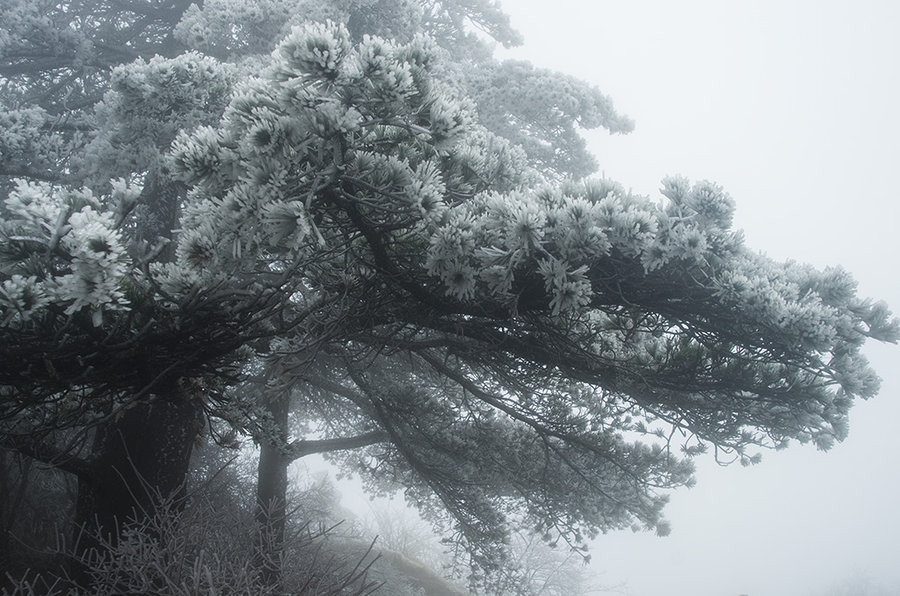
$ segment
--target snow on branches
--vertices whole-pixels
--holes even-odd
[[[203,128],[178,138],[171,158],[180,177],[194,185],[179,243],[180,269],[240,275],[302,264],[308,294],[327,295],[345,287],[378,287],[409,304],[409,324],[427,325],[446,320],[455,333],[489,344],[511,333],[555,343],[556,355],[524,342],[515,357],[571,369],[573,377],[630,396],[655,416],[698,435],[740,449],[749,444],[781,444],[792,436],[827,446],[844,435],[847,407],[852,397],[873,395],[878,383],[858,349],[868,336],[895,341],[898,327],[883,306],[858,299],[846,274],[775,262],[744,247],[741,234],[731,229],[734,202],[718,185],[673,178],[663,182],[664,201],[655,203],[602,179],[551,185],[527,167],[524,155],[476,125],[473,109],[431,73],[437,58],[425,37],[403,45],[369,37],[354,46],[345,27],[329,23],[294,30],[277,48],[270,70],[238,89],[219,126]],[[726,425],[714,422],[702,412],[724,399],[735,414]],[[335,286],[334,269],[342,269],[341,285]]]
[[[102,323],[104,311],[127,309],[128,302],[122,289],[122,283],[130,269],[131,261],[124,248],[121,235],[113,215],[88,191],[68,191],[54,188],[48,184],[20,182],[4,203],[6,216],[0,224],[0,235],[3,241],[0,258],[4,281],[0,293],[0,320],[4,326],[22,326],[48,309],[63,308],[66,315],[88,308],[95,326]],[[132,203],[140,191],[120,181],[115,182],[111,200],[117,203]]]
[[[420,228],[440,219],[450,203],[460,201],[491,185],[506,184],[525,170],[519,152],[474,125],[471,107],[428,73],[435,56],[432,43],[424,36],[402,46],[371,36],[354,48],[345,27],[328,22],[297,29],[276,48],[273,66],[260,78],[239,86],[220,126],[202,128],[175,140],[171,160],[180,179],[194,185],[193,198],[187,209],[179,250],[189,268],[227,261],[237,267],[268,250],[285,259],[282,248],[293,252],[316,251],[349,223],[334,211],[335,207],[371,220],[374,227]]]

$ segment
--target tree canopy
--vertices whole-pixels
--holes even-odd
[[[0,422],[5,444],[37,457],[60,447],[53,432],[110,423],[137,404],[191,401],[247,432],[262,433],[270,423],[259,399],[240,390],[240,380],[265,363],[265,389],[292,395],[292,408],[306,434],[283,448],[292,457],[340,444],[333,457],[358,473],[374,491],[403,489],[434,519],[448,518],[469,547],[475,565],[488,570],[500,560],[511,523],[578,547],[600,532],[634,525],[666,533],[664,489],[691,483],[690,457],[711,446],[745,462],[792,439],[826,448],[846,437],[849,406],[876,393],[879,381],[860,352],[865,340],[896,341],[899,327],[884,304],[860,298],[847,271],[776,262],[748,248],[732,225],[733,200],[716,184],[667,178],[657,199],[634,195],[612,180],[584,177],[596,168],[577,132],[580,126],[627,133],[631,125],[601,93],[572,78],[518,63],[497,63],[476,28],[506,44],[518,41],[495,1],[424,1],[245,2],[13,2],[8,11],[11,34],[0,38],[2,119],[0,170],[7,182],[0,226]],[[73,469],[99,461],[87,450],[46,458]]]

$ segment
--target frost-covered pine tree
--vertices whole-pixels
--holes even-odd
[[[448,521],[467,548],[477,580],[501,561],[511,523],[579,548],[600,531],[632,526],[665,531],[663,490],[691,482],[690,456],[711,445],[751,462],[758,448],[809,440],[824,448],[845,436],[851,402],[875,394],[878,382],[859,350],[867,338],[895,342],[898,328],[884,305],[858,298],[848,273],[774,262],[748,249],[731,226],[733,202],[716,184],[666,179],[661,201],[633,195],[611,181],[580,178],[592,168],[574,121],[625,132],[630,125],[601,94],[573,80],[518,64],[497,64],[469,25],[478,25],[504,43],[516,40],[494,2],[486,0],[203,2],[13,2],[7,10],[10,31],[0,37],[0,72],[6,124],[0,137],[5,196],[0,234],[0,417],[5,445],[79,475],[78,522],[109,533],[138,506],[152,510],[153,497],[180,489],[193,440],[213,412],[252,429],[272,429],[271,410],[234,389],[251,362],[268,362],[266,390],[287,395],[310,433],[282,446],[284,460],[338,445],[335,457],[361,474],[373,491],[405,490],[432,518]],[[304,15],[318,22],[289,28]]]

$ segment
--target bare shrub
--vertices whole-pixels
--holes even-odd
[[[130,520],[116,541],[100,539],[97,546],[75,563],[82,565],[91,580],[91,593],[101,596],[117,594],[169,594],[174,596],[232,594],[311,594],[325,596],[353,596],[373,593],[379,584],[366,578],[369,568],[376,558],[370,548],[361,554],[342,554],[342,549],[331,544],[330,528],[301,524],[291,529],[277,560],[260,562],[258,529],[251,508],[224,504],[218,491],[198,490],[181,504],[174,499],[162,499],[153,514]],[[40,573],[26,572],[15,578],[10,577],[8,594],[16,596],[78,594],[79,590],[64,570]],[[275,566],[283,572],[281,585],[267,585],[261,572],[262,565]],[[78,549],[59,547],[58,553],[71,553]]]

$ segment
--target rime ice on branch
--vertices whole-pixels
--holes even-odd
[[[273,68],[238,91],[221,124],[179,137],[172,156],[181,178],[194,186],[176,266],[201,280],[227,272],[234,284],[297,266],[307,289],[295,300],[305,306],[312,297],[329,301],[318,323],[337,332],[333,341],[302,333],[288,339],[284,352],[332,351],[332,383],[306,379],[334,398],[348,399],[371,426],[387,429],[398,452],[381,454],[410,483],[402,465],[420,473],[428,490],[452,510],[471,539],[487,539],[511,502],[519,502],[534,527],[556,530],[576,542],[597,531],[637,522],[656,527],[663,499],[653,489],[687,482],[688,470],[668,448],[679,432],[689,454],[711,444],[749,462],[748,446],[783,446],[791,437],[826,448],[846,435],[848,409],[854,398],[874,395],[878,382],[859,351],[866,338],[895,341],[898,328],[883,305],[856,298],[854,282],[840,269],[821,271],[791,263],[779,264],[747,249],[731,225],[733,202],[717,185],[666,179],[662,204],[629,193],[605,180],[543,184],[520,151],[477,125],[471,106],[442,86],[429,71],[435,59],[425,38],[403,46],[371,37],[354,47],[345,28],[328,24],[294,32],[279,47]],[[624,442],[622,431],[648,432],[669,431],[667,449]],[[485,447],[522,479],[533,474],[537,489],[485,464]],[[468,453],[451,472],[450,453]],[[535,457],[516,461],[513,453],[533,450]],[[381,354],[382,349],[405,359],[402,366]],[[551,482],[537,482],[552,470],[562,475]],[[609,486],[630,487],[624,494],[609,494]]]

